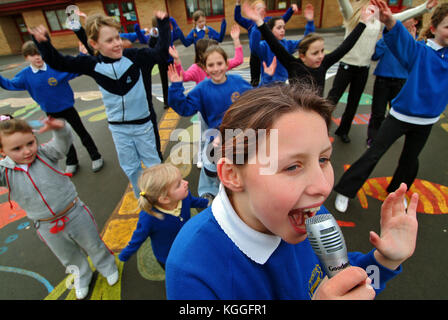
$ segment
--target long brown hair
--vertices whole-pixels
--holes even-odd
[[[331,123],[331,115],[334,109],[334,105],[327,100],[319,96],[317,89],[309,85],[299,84],[292,85],[282,84],[261,87],[247,91],[240,96],[236,102],[232,104],[225,114],[219,128],[222,140],[221,151],[221,156],[232,155],[233,159],[229,159],[235,164],[241,164],[237,159],[244,159],[244,165],[252,156],[251,152],[257,152],[256,147],[260,132],[264,129],[267,135],[275,121],[282,115],[300,110],[315,112],[325,120],[328,130]],[[230,137],[226,137],[226,130],[240,130],[240,134]],[[249,141],[246,133],[251,130],[255,130],[256,140]],[[256,143],[255,148],[248,143]],[[297,140],[301,137],[293,137]]]
[[[217,41],[213,39],[208,39],[202,38],[197,41],[195,47],[195,63],[203,69],[205,70],[205,67],[204,54],[208,47],[212,46],[213,45],[218,45]]]
[[[431,31],[431,26],[435,28],[437,28],[440,23],[444,20],[447,15],[448,17],[448,3],[446,2],[445,2],[436,7],[430,19],[430,23],[422,30],[418,39],[419,40],[431,38],[434,38],[434,34]]]

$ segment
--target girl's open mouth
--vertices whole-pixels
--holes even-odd
[[[302,234],[306,234],[305,220],[313,216],[320,210],[320,206],[316,207],[315,207],[303,209],[295,209],[293,210],[288,214],[289,220],[292,226],[297,233]]]

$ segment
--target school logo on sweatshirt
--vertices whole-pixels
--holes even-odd
[[[48,84],[51,86],[57,86],[58,82],[57,79],[53,78],[55,77],[50,77],[48,80]]]
[[[317,288],[322,280],[323,280],[324,276],[322,269],[321,269],[320,265],[316,264],[315,267],[311,273],[311,275],[308,282],[308,291],[310,298],[312,298]]]
[[[240,97],[240,93],[237,91],[233,93],[232,92],[231,99],[232,103],[233,103]]]

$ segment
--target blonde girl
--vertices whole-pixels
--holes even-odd
[[[191,217],[190,208],[206,208],[209,202],[205,199],[193,197],[189,191],[187,181],[183,179],[178,168],[169,163],[163,163],[144,170],[139,180],[140,195],[138,199],[138,205],[140,210],[139,219],[135,230],[127,246],[123,249],[119,255],[120,261],[127,261],[140,247],[147,238],[150,237],[153,251],[157,261],[163,269],[172,243],[177,234],[182,227]]]

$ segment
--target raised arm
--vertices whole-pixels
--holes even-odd
[[[26,87],[25,81],[23,77],[23,71],[22,71],[15,75],[13,79],[7,79],[0,75],[0,86],[4,89],[6,90],[19,91],[27,90]]]
[[[168,60],[169,54],[170,36],[170,31],[169,20],[165,12],[157,11],[156,13],[157,23],[159,32],[159,36],[154,48],[151,48],[148,43],[148,47],[146,48],[139,49],[139,60],[143,63],[149,64],[164,63]]]
[[[237,0],[236,3],[234,11],[234,20],[241,26],[247,30],[248,30],[254,26],[253,22],[249,19],[242,17],[241,12],[241,1],[239,0]]]
[[[238,25],[234,24],[232,27],[231,32],[231,36],[233,40],[235,51],[234,58],[229,59],[229,70],[238,66],[242,64],[244,58],[243,53],[243,49],[240,40],[239,35],[240,37],[240,29]]]
[[[96,63],[96,58],[91,56],[79,55],[75,57],[68,55],[63,55],[56,50],[52,45],[47,30],[41,25],[28,30],[32,37],[45,62],[54,69],[71,73],[86,74],[90,74],[93,70]]]
[[[383,38],[386,44],[398,61],[409,71],[412,67],[419,47],[417,42],[401,23],[402,22],[397,22],[390,9],[384,1],[376,0],[371,0],[373,4],[379,8],[379,19],[387,27],[383,32]]]
[[[243,3],[243,9],[244,13],[256,24],[258,30],[254,30],[251,34],[251,50],[256,48],[257,43],[259,45],[260,31],[261,34],[280,63],[287,69],[290,64],[294,62],[296,58],[295,58],[280,44],[257,11],[252,8],[248,3]]]
[[[282,16],[282,18],[286,24],[288,22],[294,13],[298,12],[298,8],[296,4],[292,4]]]
[[[89,46],[87,36],[85,30],[82,26],[78,29],[74,29],[72,30],[75,34],[79,40],[84,46],[89,54],[93,56],[94,54],[95,56],[94,50]]]
[[[288,70],[290,64],[295,62],[296,58],[291,55],[280,43],[275,37],[267,25],[263,21],[263,24],[259,27],[257,22],[258,31],[259,30],[272,51],[277,58],[280,63]],[[254,32],[255,34],[255,29]]]
[[[134,26],[134,30],[138,39],[140,43],[145,44],[147,44],[149,40],[150,37],[146,36],[142,31],[138,23],[137,22]]]
[[[219,37],[217,40],[218,42],[222,42],[223,41],[225,36],[227,23],[226,22],[225,18],[223,18],[221,24],[221,28],[220,32]]]
[[[344,19],[345,20],[349,20],[350,18],[353,14],[353,8],[349,0],[338,0],[339,7],[341,12]]]
[[[403,21],[416,17],[430,11],[436,6],[437,6],[438,1],[436,0],[429,0],[424,3],[414,8],[409,9],[395,14],[393,16],[396,20]]]
[[[169,88],[168,95],[168,103],[177,114],[187,117],[192,115],[199,111],[200,99],[196,93],[197,92],[196,87],[186,96],[184,94],[184,88],[182,83],[183,79],[182,75],[180,75],[172,64],[168,66],[168,77],[172,83]]]
[[[360,21],[357,26],[353,30],[335,50],[330,53],[326,55],[325,59],[324,61],[328,69],[332,65],[338,61],[347,53],[352,49],[363,32],[366,27],[366,24]]]

